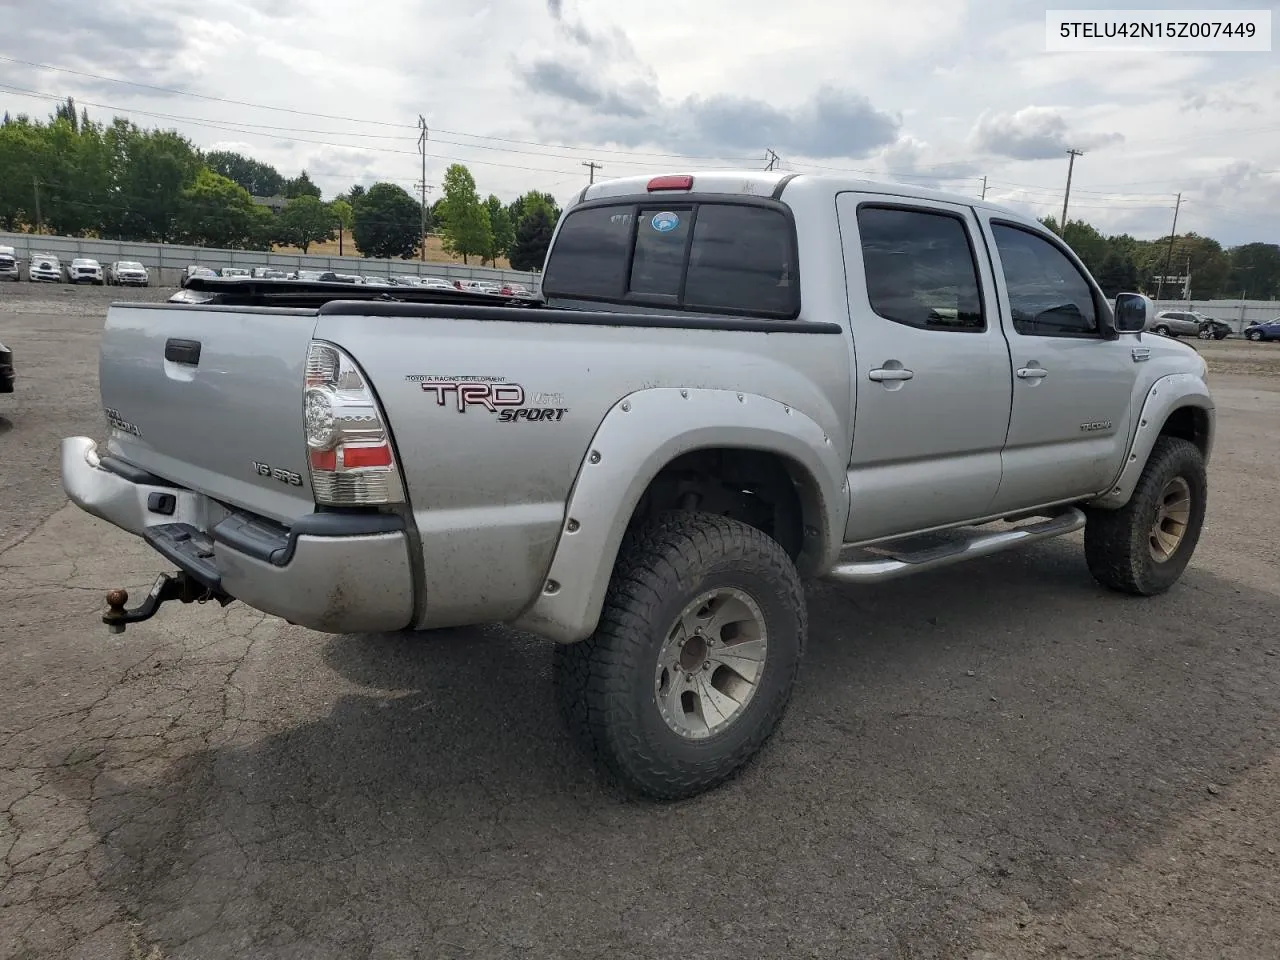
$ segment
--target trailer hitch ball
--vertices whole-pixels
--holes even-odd
[[[108,608],[107,615],[109,632],[113,634],[120,634],[125,632],[125,624],[122,620],[129,597],[127,590],[120,588],[109,590],[106,596]],[[120,622],[109,622],[112,620],[116,620],[120,617]]]

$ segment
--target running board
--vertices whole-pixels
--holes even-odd
[[[876,583],[997,553],[1022,545],[1068,534],[1083,529],[1086,522],[1085,514],[1078,508],[1072,507],[1050,518],[1015,528],[982,532],[980,528],[960,529],[953,534],[969,534],[940,545],[912,550],[910,540],[877,544],[864,550],[889,555],[870,559],[839,562],[823,578],[850,583]]]

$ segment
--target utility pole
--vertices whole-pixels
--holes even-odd
[[[780,162],[780,158],[773,149],[767,147],[765,158],[767,162],[766,171],[773,171]]]
[[[982,179],[982,190],[981,199],[985,200],[987,189],[988,177],[984,175]]]
[[[34,198],[35,202],[36,232],[38,234],[42,233],[42,221],[40,207],[40,197],[38,176],[33,175]]]
[[[425,263],[426,257],[426,196],[428,187],[426,179],[426,146],[428,135],[428,129],[424,116],[420,114],[418,120],[419,131],[418,146],[421,156],[421,179],[418,185],[420,189],[420,227],[421,261]]]
[[[1069,161],[1069,166],[1064,197],[1063,209],[1059,232],[1060,236],[1065,239],[1065,231],[1067,223],[1067,215],[1069,196],[1072,178],[1074,161],[1075,157],[1083,155],[1083,152],[1073,149],[1068,149]]]
[[[589,168],[590,174],[589,185],[594,184],[594,177],[596,169],[603,169],[603,166],[593,161],[583,161],[582,165]]]
[[[1175,208],[1168,250],[1164,269],[1158,281],[1156,301],[1160,299],[1164,280],[1164,276],[1168,274],[1171,262],[1176,234],[1176,225],[1181,202],[1181,193],[1178,193]]]

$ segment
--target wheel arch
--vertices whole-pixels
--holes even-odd
[[[631,525],[651,513],[680,505],[684,495],[714,496],[718,485],[728,493],[721,503],[733,501],[733,486],[743,480],[742,493],[766,489],[774,493],[773,519],[784,526],[772,530],[746,516],[735,516],[773,536],[788,549],[802,574],[811,576],[830,566],[839,551],[847,509],[846,468],[837,451],[842,448],[812,417],[783,403],[759,395],[701,388],[655,388],[638,391],[620,400],[605,417],[592,440],[571,492],[555,553],[541,592],[514,624],[562,643],[584,639],[595,629],[622,540]]]
[[[1175,436],[1196,444],[1207,464],[1212,451],[1215,426],[1214,404],[1202,377],[1188,373],[1168,374],[1156,380],[1148,391],[1126,459],[1119,475],[1106,493],[1089,503],[1090,507],[1114,509],[1124,506],[1131,497],[1153,448],[1159,436]]]

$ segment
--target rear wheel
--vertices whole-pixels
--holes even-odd
[[[1182,575],[1198,543],[1207,503],[1207,482],[1203,455],[1194,444],[1181,438],[1162,436],[1157,440],[1129,503],[1117,510],[1089,509],[1085,535],[1085,555],[1091,574],[1103,585],[1118,591],[1146,597],[1169,589]]]
[[[1170,336],[1170,328],[1166,325],[1162,324],[1156,326],[1153,332],[1161,336]]]
[[[674,511],[628,535],[620,552],[598,628],[588,640],[556,648],[554,673],[562,711],[572,731],[611,778],[631,792],[666,800],[695,796],[731,777],[753,757],[777,726],[790,697],[806,639],[807,611],[799,576],[784,549],[761,531],[723,516]]]

